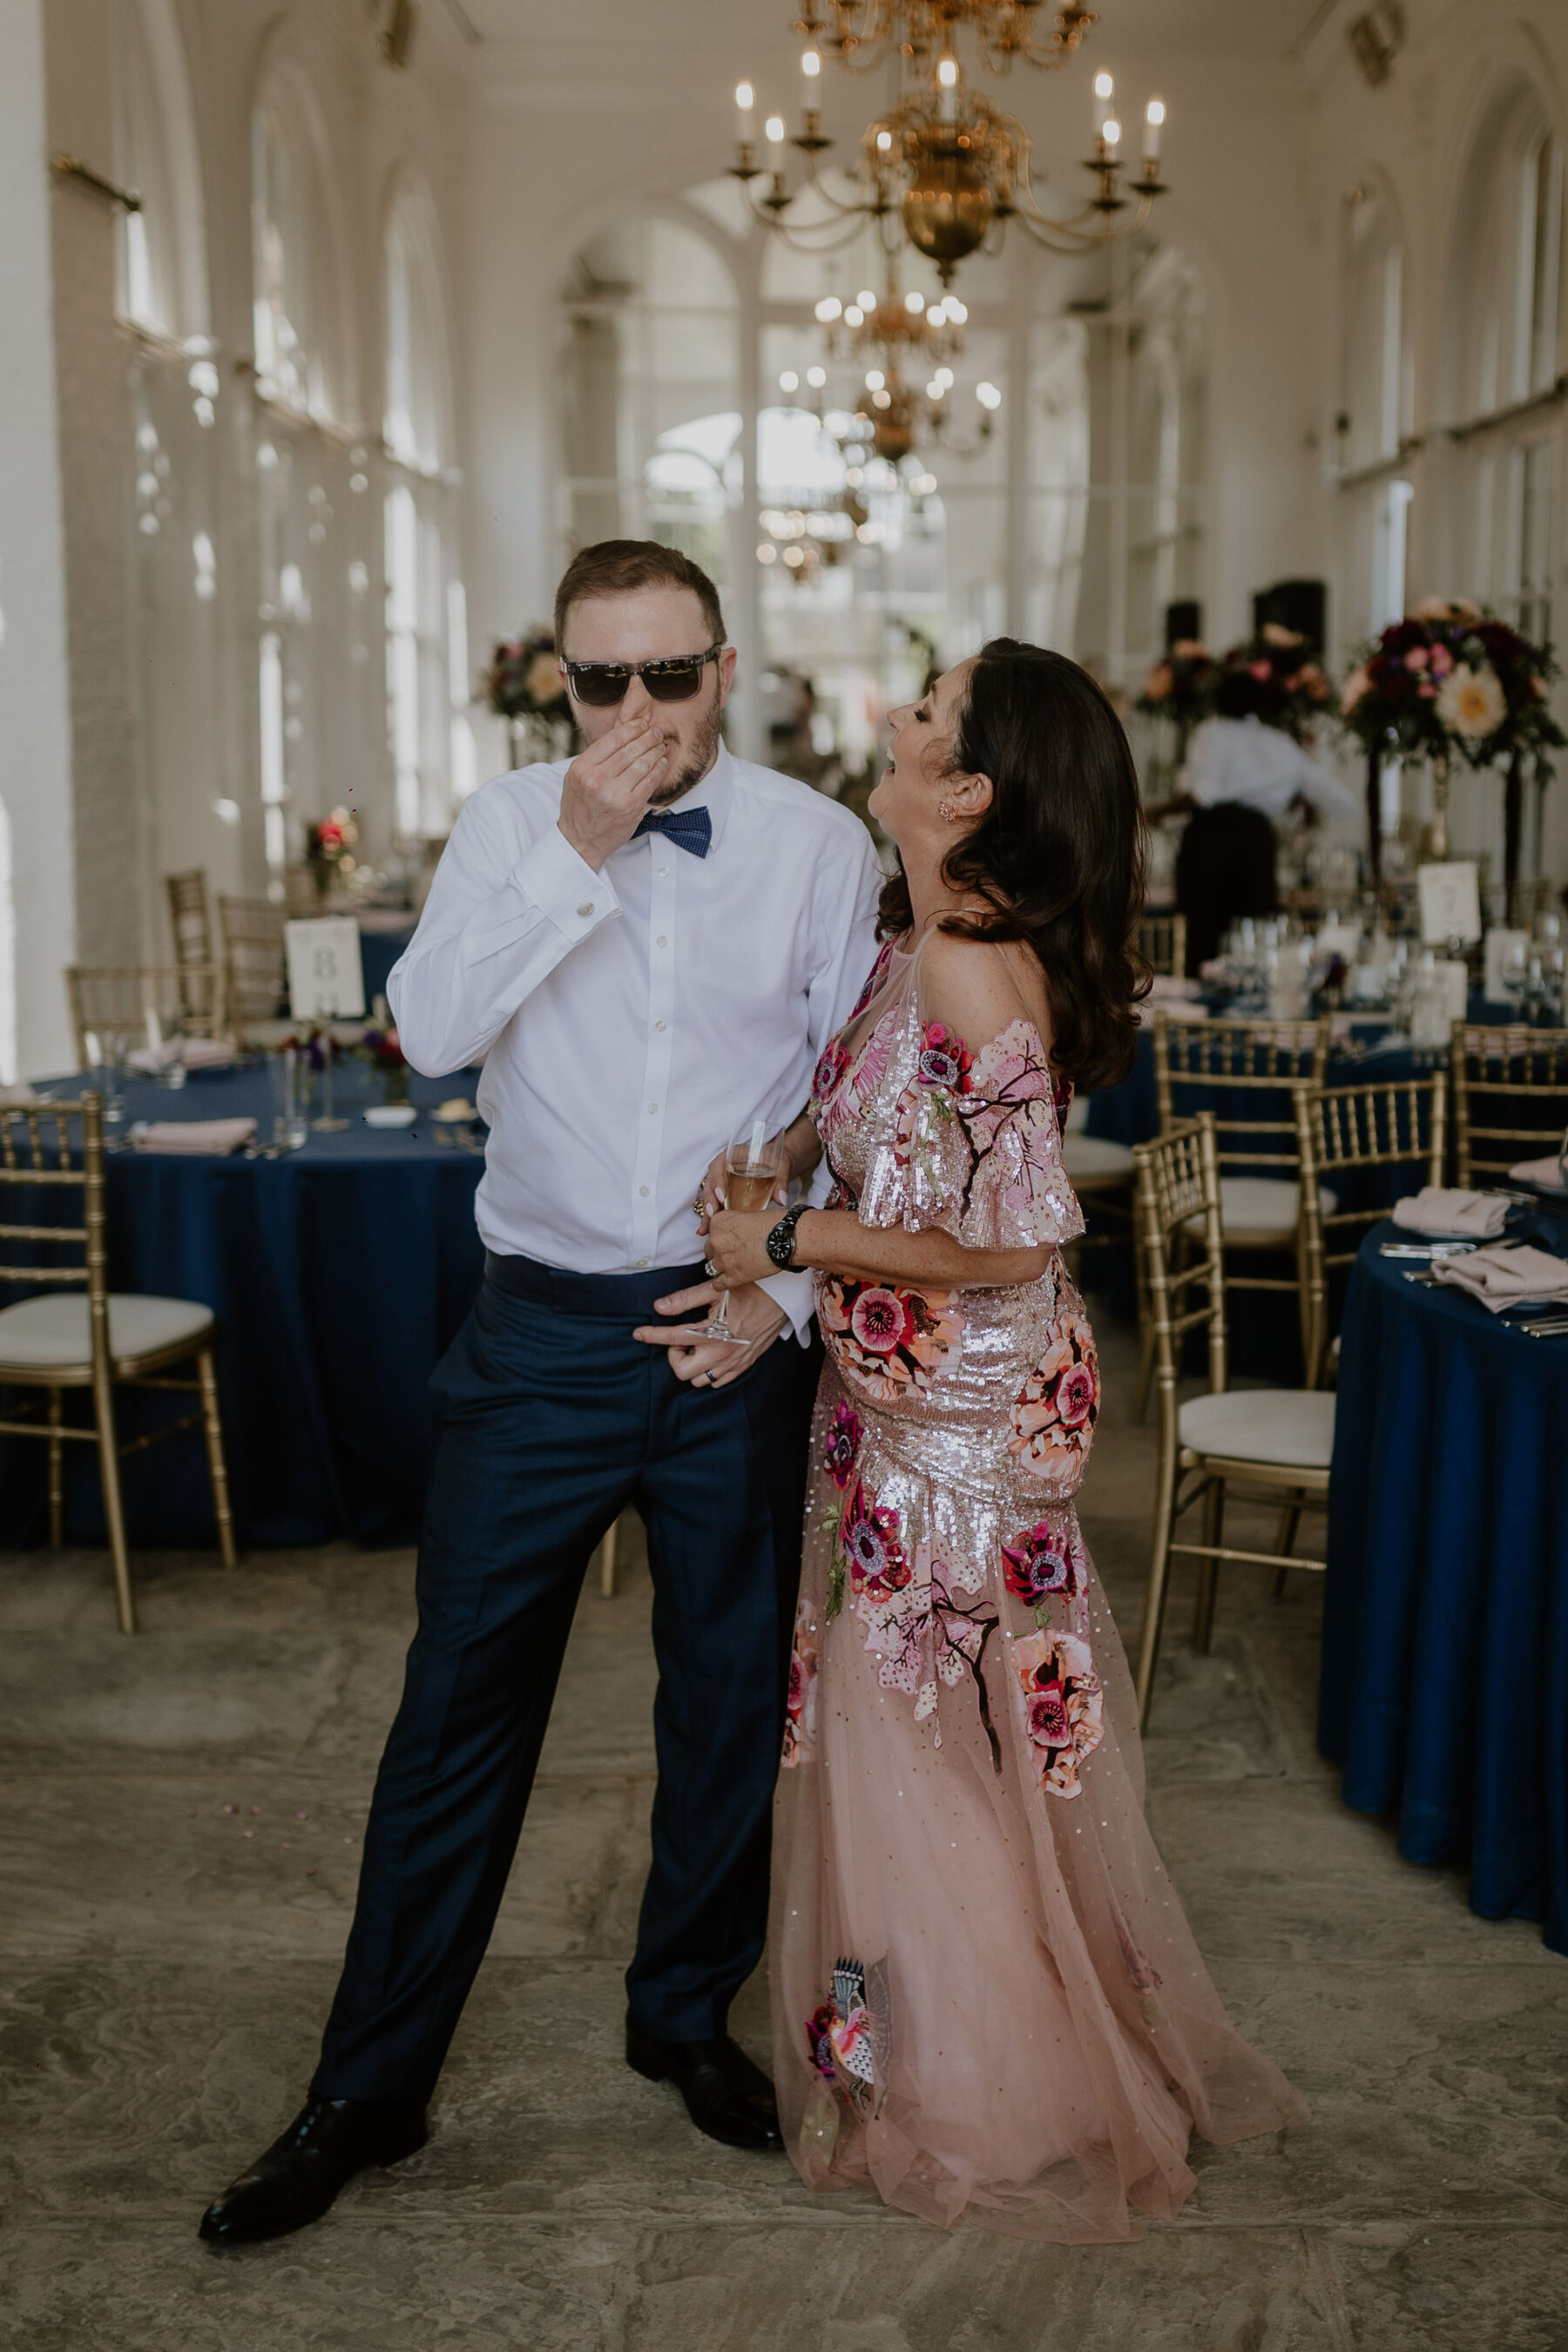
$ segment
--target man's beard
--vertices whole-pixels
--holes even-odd
[[[700,725],[696,740],[679,771],[652,794],[649,806],[667,807],[680,798],[705,777],[712,764],[719,746],[721,710],[716,699],[713,709],[706,714]]]

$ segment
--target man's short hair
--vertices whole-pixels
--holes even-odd
[[[654,541],[619,539],[599,542],[581,550],[571,561],[557,588],[554,607],[554,637],[557,653],[563,653],[565,624],[572,606],[587,599],[628,593],[652,585],[688,589],[697,596],[713,644],[725,643],[727,635],[717,590],[710,578],[697,564],[679,551]]]

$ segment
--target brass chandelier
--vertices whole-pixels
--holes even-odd
[[[945,287],[962,262],[1013,221],[1049,251],[1078,255],[1137,231],[1160,194],[1159,156],[1165,108],[1156,96],[1146,104],[1142,174],[1126,182],[1112,79],[1104,70],[1093,77],[1092,192],[1075,212],[1047,213],[1030,185],[1030,142],[1022,122],[966,86],[956,44],[966,29],[986,70],[1002,75],[1018,58],[1047,71],[1061,68],[1076,52],[1095,12],[1079,5],[1058,6],[1049,34],[1041,30],[1043,0],[826,0],[826,15],[811,0],[794,29],[802,36],[802,129],[789,140],[782,114],[765,118],[768,165],[758,164],[754,142],[755,91],[750,81],[737,86],[738,141],[732,173],[747,187],[754,216],[801,251],[832,251],[872,220],[889,253],[901,234],[933,263]],[[821,131],[819,92],[825,56],[852,73],[888,60],[914,78],[912,87],[864,128],[850,199],[837,196],[819,175],[818,159],[832,143]],[[789,187],[785,140],[803,158],[803,182]],[[808,189],[816,204],[815,219],[795,215],[796,198]]]
[[[849,305],[830,295],[817,303],[816,316],[826,330],[829,354],[866,367],[848,439],[870,444],[877,456],[896,465],[919,445],[940,441],[955,456],[971,457],[991,435],[1002,394],[988,381],[975,387],[981,412],[975,441],[961,446],[952,423],[952,404],[947,396],[955,381],[952,362],[962,353],[967,310],[955,295],[929,305],[917,291],[901,292],[890,262],[882,299],[865,289]]]

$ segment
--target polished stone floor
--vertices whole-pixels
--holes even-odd
[[[230,1576],[200,1557],[141,1559],[142,1635],[119,1636],[102,1558],[0,1558],[0,2346],[22,2352],[418,2352],[447,2345],[481,2352],[1563,2352],[1568,2346],[1568,1969],[1526,1924],[1487,1925],[1467,1911],[1462,1878],[1403,1864],[1386,1825],[1348,1813],[1313,1746],[1318,1587],[1300,1573],[1278,1605],[1248,1573],[1231,1573],[1211,1656],[1191,1655],[1179,1580],[1149,1756],[1152,1822],[1222,1988],[1243,2025],[1310,2095],[1313,2123],[1288,2137],[1195,2157],[1201,2186],[1183,2218],[1129,2246],[1069,2250],[923,2227],[857,2197],[812,2198],[784,2163],[723,2152],[692,2134],[673,2095],[627,2074],[617,2049],[650,1798],[648,1585],[635,1534],[616,1598],[584,1597],[540,1784],[498,1934],[441,2085],[430,2147],[395,2172],[354,2182],[325,2225],[274,2246],[215,2257],[194,2236],[201,2204],[289,2118],[306,2080],[350,1914],[363,1822],[410,1622],[411,1559],[342,1550],[254,1557]],[[1105,1330],[1108,1405],[1083,1502],[1087,1531],[1125,1628],[1136,1623],[1147,1526],[1152,1438],[1129,1425],[1130,1348]],[[765,2056],[766,2001],[759,1978],[738,2004],[737,2032]]]

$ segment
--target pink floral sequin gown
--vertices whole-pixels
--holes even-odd
[[[1080,1300],[1057,1253],[1040,1280],[1020,1287],[921,1290],[817,1276],[818,1313],[829,1356],[819,1395],[776,1833],[770,1951],[775,2077],[787,2147],[809,2186],[870,2181],[889,2204],[943,2224],[961,2218],[1045,2239],[1116,2239],[1136,2234],[1133,2212],[1173,2216],[1195,2185],[1185,2157],[1191,2130],[1223,2143],[1303,2119],[1304,2103],[1230,2025],[1147,1830],[1131,1680],[1074,1509],[1100,1403],[1096,1349]],[[819,1066],[813,1107],[843,1205],[872,1227],[942,1228],[977,1249],[1061,1244],[1083,1230],[1060,1154],[1066,1097],[1054,1090],[1037,1031],[1021,1017],[990,1041],[967,1042],[922,1018],[918,957],[894,945],[879,959],[858,1013]]]

